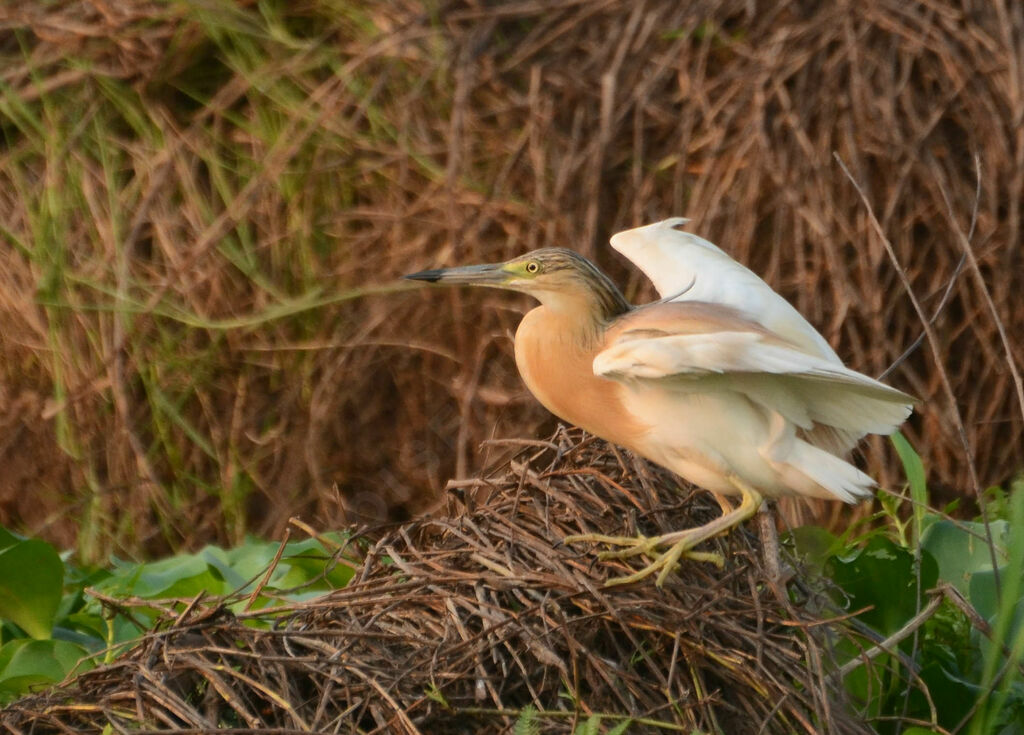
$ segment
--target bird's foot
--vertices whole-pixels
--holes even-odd
[[[669,575],[683,557],[714,563],[720,568],[724,565],[724,558],[718,553],[692,551],[695,547],[704,541],[729,530],[754,515],[762,502],[762,496],[748,484],[735,476],[728,476],[742,497],[740,504],[705,525],[653,537],[622,537],[593,534],[574,535],[566,538],[563,543],[592,542],[621,547],[617,550],[601,552],[599,559],[617,558],[621,559],[643,554],[654,561],[634,574],[606,581],[606,586],[636,582],[657,572],[656,585],[661,587]],[[659,553],[659,549],[668,547],[666,551]]]
[[[586,534],[570,536],[564,539],[565,544],[584,542],[598,543],[621,547],[617,549],[600,552],[597,557],[602,560],[627,558],[643,554],[654,561],[634,574],[608,580],[606,586],[629,584],[643,579],[658,571],[656,586],[661,587],[671,572],[683,557],[697,561],[713,563],[720,568],[724,565],[724,558],[720,553],[695,551],[692,548],[707,538],[703,533],[696,533],[703,529],[690,529],[654,537],[639,536],[635,537],[611,536],[596,534]],[[666,551],[659,553],[659,548],[668,547]]]

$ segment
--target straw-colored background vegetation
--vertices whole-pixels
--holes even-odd
[[[931,337],[887,378],[924,400],[906,432],[925,460],[937,503],[1007,480],[1024,465],[1021,389],[1012,372],[1024,330],[1024,10],[1011,0],[948,2],[506,2],[144,2],[15,0],[0,11],[0,524],[77,547],[85,559],[152,553],[278,531],[296,514],[321,528],[418,512],[450,477],[466,475],[489,458],[477,447],[490,436],[546,436],[554,422],[524,391],[515,373],[508,334],[526,302],[498,294],[400,291],[395,277],[424,267],[501,259],[537,246],[569,246],[595,258],[639,302],[653,292],[605,243],[619,229],[675,215],[749,265],[797,305],[855,368],[878,376],[923,330],[899,272],[929,318],[952,288]],[[886,445],[878,441],[865,451],[869,469],[891,484],[901,477]],[[893,248],[895,263],[836,156],[848,166]],[[957,274],[968,233],[973,254]]]

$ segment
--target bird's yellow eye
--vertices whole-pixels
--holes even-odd
[[[536,274],[540,269],[540,264],[534,261],[528,262],[525,268],[528,273],[532,274]]]

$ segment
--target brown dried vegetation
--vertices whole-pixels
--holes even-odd
[[[921,333],[921,323],[900,281],[900,268],[929,316],[951,283],[951,295],[928,340],[889,379],[924,399],[908,429],[942,501],[1007,478],[1024,465],[1024,425],[1011,369],[1024,328],[1024,23],[1022,5],[1004,0],[817,2],[448,2],[426,8],[420,3],[123,3],[16,0],[0,8],[0,219],[5,247],[0,250],[0,457],[0,522],[50,537],[93,558],[275,533],[296,513],[325,526],[417,512],[450,476],[466,477],[487,458],[477,447],[487,436],[535,435],[552,421],[521,389],[506,338],[521,304],[492,293],[391,293],[397,275],[435,265],[501,259],[541,245],[569,245],[596,259],[639,301],[653,294],[605,245],[612,231],[675,214],[692,216],[694,229],[750,265],[799,307],[855,368],[878,375]],[[849,166],[894,250],[898,269],[833,153]],[[900,477],[880,441],[868,450],[870,470],[891,484]],[[974,205],[973,260],[956,276]],[[976,197],[975,154],[980,162],[980,195]]]

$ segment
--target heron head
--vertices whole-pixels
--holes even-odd
[[[630,306],[610,279],[588,260],[574,251],[557,247],[536,250],[502,263],[466,266],[424,271],[407,275],[403,278],[441,284],[486,286],[527,293],[548,306],[571,302],[586,302],[607,319],[629,311]]]

